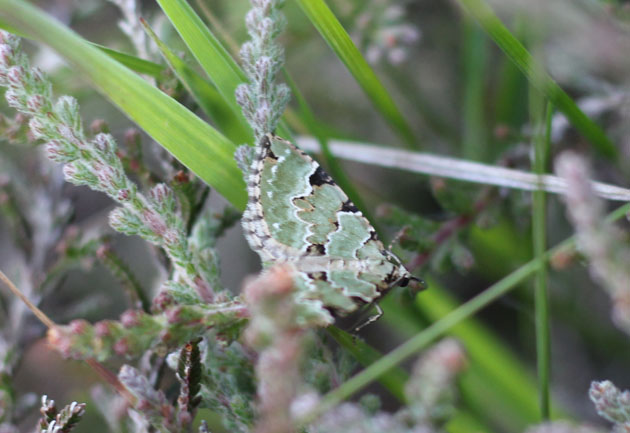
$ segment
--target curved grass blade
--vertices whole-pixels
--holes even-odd
[[[90,43],[94,46],[98,48],[111,57],[123,65],[136,72],[156,78],[160,78],[166,68],[159,64],[119,51],[98,44]]]
[[[165,69],[165,67],[147,60],[122,52],[94,43],[87,41],[92,45],[98,48],[130,69],[141,74],[147,75],[155,78],[159,78]],[[0,20],[0,28],[23,38],[29,39],[33,39],[33,37],[29,35],[9,24],[6,21]]]
[[[184,42],[224,99],[226,103],[242,121],[245,128],[250,129],[248,124],[243,116],[235,98],[235,91],[238,85],[247,81],[245,74],[237,63],[219,41],[185,0],[156,0]],[[292,135],[281,121],[277,131],[282,137],[289,139]]]
[[[25,1],[19,0],[0,0],[0,18],[9,22],[13,26],[36,40],[49,45],[73,65],[82,76],[89,80],[107,97],[153,138],[196,174],[214,188],[239,209],[243,209],[246,202],[246,193],[242,175],[233,158],[234,144],[224,136],[177,102],[152,86],[140,77],[84,40],[73,32]]]
[[[303,11],[335,53],[345,65],[374,105],[398,135],[411,147],[418,147],[418,142],[412,130],[385,88],[335,16],[323,0],[297,0]]]
[[[172,52],[168,46],[161,41],[145,20],[141,19],[142,24],[149,37],[154,41],[164,58],[186,89],[192,96],[207,116],[211,118],[217,126],[223,132],[235,143],[251,143],[253,139],[250,128],[242,123],[242,117],[238,117],[226,103],[223,98],[216,89],[192,69],[185,62]]]
[[[222,96],[235,113],[242,117],[241,110],[237,104],[234,95],[237,86],[247,80],[239,66],[188,4],[182,0],[156,0],[182,39]]]
[[[611,158],[617,155],[617,149],[599,126],[588,117],[552,78],[527,50],[519,40],[509,31],[495,14],[490,6],[483,0],[456,0],[476,20],[507,56],[511,61],[515,63],[531,83],[549,99],[551,103],[567,117],[572,125],[588,139],[599,153],[607,157]]]

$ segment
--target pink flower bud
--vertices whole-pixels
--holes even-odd
[[[106,133],[108,129],[108,125],[104,119],[94,119],[90,125],[90,131],[94,134],[102,133]]]
[[[17,88],[22,88],[26,85],[26,80],[24,68],[20,66],[13,66],[8,69],[7,74],[7,79],[12,87]]]
[[[10,107],[17,109],[21,109],[23,107],[23,103],[22,99],[16,91],[12,89],[8,89],[5,93],[5,98]]]
[[[29,127],[31,131],[32,131],[36,138],[45,138],[49,135],[45,124],[38,118],[34,117],[29,122]],[[8,90],[5,95],[8,101],[8,95],[9,92]]]
[[[98,133],[94,138],[92,142],[97,150],[102,153],[105,154],[111,153],[115,151],[115,146],[111,138],[108,134],[102,133]]]
[[[0,67],[5,68],[9,68],[14,61],[14,56],[15,54],[13,50],[9,45],[4,44],[0,46]]]
[[[114,343],[113,348],[114,352],[118,355],[123,356],[128,354],[130,349],[127,341],[124,337]]]
[[[148,226],[152,232],[158,236],[162,236],[168,228],[165,223],[159,215],[153,211],[149,210],[145,210],[143,213],[143,220]]]
[[[111,335],[110,326],[110,322],[108,321],[100,321],[94,324],[94,332],[96,336],[101,338],[110,336]]]
[[[27,108],[32,112],[38,112],[44,107],[46,102],[45,98],[41,95],[37,94],[30,96],[27,101]]]
[[[132,128],[125,130],[124,138],[124,142],[127,146],[128,147],[136,146],[140,144],[140,137],[141,137],[140,133],[137,129],[133,128]]]
[[[131,328],[140,325],[140,321],[142,312],[138,310],[128,310],[124,312],[120,317],[120,321],[125,328]]]
[[[75,319],[77,320],[73,320],[68,324],[68,328],[71,333],[77,335],[81,335],[85,333],[89,327],[90,326],[88,322],[84,320],[80,319]]]
[[[129,200],[131,196],[129,189],[124,188],[119,190],[117,196],[118,201],[125,202]]]

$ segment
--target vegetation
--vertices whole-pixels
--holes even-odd
[[[630,431],[630,392],[626,390],[630,329],[630,189],[625,188],[630,170],[629,81],[630,14],[626,1],[495,2],[488,0],[425,1],[279,0],[158,0],[156,5],[122,0],[30,4],[24,0],[0,0],[0,82],[7,104],[0,119],[0,280],[0,432],[32,431],[40,401],[38,431],[185,432],[563,432]],[[429,289],[417,294],[396,286],[378,301],[385,314],[375,324],[355,329],[375,314],[371,304],[325,328],[305,316],[291,270],[279,264],[260,272],[259,260],[244,243],[239,221],[248,201],[247,185],[256,145],[270,132],[290,140],[317,158],[409,270],[426,281]],[[76,401],[58,410],[56,401]]]

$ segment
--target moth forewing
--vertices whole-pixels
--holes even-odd
[[[257,252],[266,266],[281,263],[289,264],[294,273],[297,301],[303,304],[314,324],[329,324],[334,320],[328,309],[332,309],[341,314],[350,313],[359,307],[358,299],[366,304],[372,302],[394,285],[416,280],[402,265],[397,257],[383,247],[372,226],[334,181],[312,158],[288,141],[268,133],[258,143],[248,182],[249,201],[242,222],[246,238],[253,250]]]

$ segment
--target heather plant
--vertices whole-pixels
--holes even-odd
[[[608,51],[586,50],[608,75],[574,65],[574,76],[562,69],[562,39],[542,16],[511,2],[497,6],[497,16],[487,1],[456,0],[457,8],[387,1],[255,0],[248,2],[196,2],[201,18],[187,1],[158,0],[155,7],[131,0],[110,0],[122,17],[117,25],[136,55],[95,46],[22,0],[0,0],[0,26],[53,48],[72,65],[72,74],[98,89],[137,125],[123,133],[117,119],[85,121],[79,101],[83,95],[33,64],[16,34],[0,31],[0,82],[9,110],[0,116],[0,215],[4,237],[0,279],[12,292],[3,292],[0,313],[0,432],[32,431],[38,398],[20,373],[35,361],[45,378],[37,431],[188,432],[466,432],[470,431],[597,432],[596,413],[617,431],[629,430],[628,394],[606,380],[579,387],[603,375],[621,376],[625,371],[580,362],[590,353],[627,365],[628,293],[630,283],[627,229],[613,222],[628,215],[628,204],[608,214],[605,200],[628,202],[630,193],[623,185],[628,173],[627,84],[619,70],[628,71],[616,40],[629,40],[625,7],[612,1],[596,10],[565,3],[575,20],[592,29],[592,39],[607,42]],[[314,203],[332,208],[331,218],[312,230],[345,235],[339,249],[361,237],[337,215],[367,216],[371,233],[362,245],[386,238],[382,251],[356,250],[353,262],[329,254],[332,234],[304,261],[313,294],[297,281],[300,254],[274,248],[261,265],[233,240],[248,198],[244,219],[273,217],[254,213],[257,196],[281,194],[285,189],[257,183],[256,168],[288,155],[255,153],[273,133],[323,157],[324,166],[295,176],[288,188],[306,182],[311,189],[289,198],[305,210]],[[396,281],[403,286],[421,276],[429,281],[429,290],[420,294],[394,286],[367,297],[352,291],[375,256],[415,274]],[[443,66],[454,61],[448,56],[434,64],[426,47],[437,40],[441,51],[450,52],[454,32],[445,37],[440,28],[461,27],[461,66],[456,75],[462,95],[434,94],[430,85],[453,86]],[[64,367],[87,363],[100,383],[81,383],[82,393],[51,379],[72,374],[36,357],[46,327],[47,358],[62,355]],[[369,171],[367,177],[340,159],[431,176],[429,182],[408,181],[397,172]],[[303,200],[337,180],[344,202]],[[258,239],[264,254],[273,233],[243,221],[248,241]],[[90,21],[96,12],[86,4],[54,9]],[[333,51],[332,59],[307,38],[310,23]],[[81,208],[101,195],[107,214]],[[547,41],[543,30],[520,28],[529,18],[552,34]],[[347,286],[339,291],[330,275],[342,271]],[[367,139],[401,143],[406,149],[365,143]],[[591,417],[573,409],[591,397]],[[59,410],[47,394],[64,401],[78,400]],[[473,316],[503,296],[505,300],[480,317]],[[612,301],[611,309],[594,286],[601,286]],[[551,7],[545,15],[566,24]],[[238,38],[246,38],[237,54],[232,47]],[[507,56],[489,50],[491,39]],[[383,306],[383,318],[373,312],[374,304]],[[574,34],[575,45],[592,43]],[[514,15],[509,31],[501,22]],[[575,236],[549,247],[574,230]],[[538,381],[530,374],[534,357]],[[562,207],[551,194],[563,194]]]

